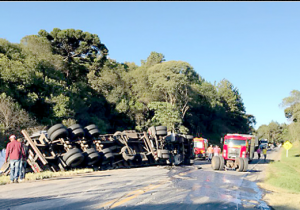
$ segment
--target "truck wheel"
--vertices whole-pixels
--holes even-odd
[[[219,170],[223,170],[224,168],[225,161],[223,156],[218,156],[220,160],[220,165]]]
[[[75,154],[67,159],[66,164],[71,167],[75,167],[79,165],[83,162],[84,158],[85,157],[81,154],[83,153],[79,153]]]
[[[236,159],[237,170],[238,172],[242,172],[244,169],[244,162],[243,158],[239,157]]]
[[[220,160],[218,156],[214,156],[212,159],[211,164],[212,169],[215,170],[219,170],[220,166]]]
[[[87,165],[92,165],[99,161],[100,157],[99,154],[95,153],[91,153],[93,154],[89,154],[88,157],[88,161]]]
[[[244,163],[243,172],[247,172],[248,168],[248,159],[247,158],[243,158]]]
[[[99,129],[95,128],[96,129],[89,130],[88,132],[90,136],[96,136],[100,134],[100,133]]]
[[[73,131],[74,130],[79,129],[77,128],[82,128],[81,125],[77,124],[75,124],[69,127],[68,128]]]
[[[95,124],[91,124],[91,125],[85,127],[84,129],[86,129],[88,131],[95,129],[99,129],[98,128]]]
[[[62,159],[66,162],[68,158],[72,156],[77,153],[81,153],[81,150],[77,148],[72,148],[74,149],[71,149],[63,155]]]
[[[59,138],[63,138],[68,137],[68,133],[69,134],[67,129],[65,128],[61,128],[59,129],[54,132],[49,136],[51,140],[52,141],[53,141]]]
[[[115,156],[111,153],[108,153],[104,154],[105,159],[113,158]]]
[[[87,148],[86,153],[89,155],[93,153],[98,153],[98,151],[94,148],[93,147],[88,149]]]
[[[111,153],[111,150],[108,148],[104,148],[106,149],[102,149],[103,154]]]
[[[84,130],[82,128],[78,128],[73,130],[72,130],[71,134],[72,138],[80,137],[80,138],[84,137]]]
[[[65,128],[66,127],[62,124],[57,124],[53,126],[47,131],[47,132],[49,139],[50,137],[50,135],[55,131],[61,128]]]

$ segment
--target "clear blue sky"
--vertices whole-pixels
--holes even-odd
[[[147,58],[152,50],[164,54],[167,61],[172,60],[181,60],[190,63],[203,78],[212,83],[218,82],[224,78],[228,79],[241,93],[248,114],[252,114],[256,117],[257,123],[256,128],[263,124],[267,124],[273,120],[280,123],[287,122],[284,116],[284,110],[278,106],[284,97],[288,97],[291,90],[295,89],[300,90],[300,12],[300,2],[0,2],[0,37],[18,44],[23,36],[37,34],[40,29],[44,29],[49,32],[56,27],[63,29],[75,28],[99,35],[101,41],[108,47],[110,57],[119,62],[134,62],[139,65],[141,60]]]

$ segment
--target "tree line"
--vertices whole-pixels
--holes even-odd
[[[284,109],[284,113],[286,118],[289,122],[289,124],[285,123],[280,124],[277,122],[272,121],[272,122],[267,125],[261,125],[257,130],[257,135],[262,138],[270,140],[270,142],[283,142],[287,140],[291,142],[299,141],[300,140],[299,135],[300,137],[300,91],[296,90],[292,90],[290,93],[290,96],[286,97],[283,99],[281,104],[279,105]]]
[[[77,122],[83,126],[94,123],[99,127],[102,133],[113,133],[118,130],[133,129],[140,131],[147,130],[149,126],[162,125],[168,126],[168,130],[202,136],[218,141],[219,137],[229,132],[247,133],[254,132],[255,116],[247,114],[241,95],[236,87],[229,81],[224,79],[216,84],[212,84],[201,77],[189,63],[182,61],[166,61],[163,54],[156,52],[151,52],[149,56],[138,65],[132,62],[121,63],[108,57],[109,50],[100,40],[98,35],[80,30],[55,28],[50,32],[41,29],[36,35],[25,36],[19,43],[11,43],[7,40],[0,38],[0,116],[1,142],[5,141],[10,133],[20,134],[20,129],[27,129],[31,131],[45,129],[54,124],[63,122],[67,126]]]

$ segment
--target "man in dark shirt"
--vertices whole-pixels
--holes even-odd
[[[19,182],[20,182],[24,181],[26,172],[27,161],[28,151],[28,147],[29,146],[25,145],[24,140],[20,138],[21,139],[17,139],[18,142],[20,142],[25,154],[25,156],[22,156],[20,162],[21,160],[20,164],[19,175]]]
[[[9,137],[10,143],[8,143],[6,149],[6,153],[5,162],[7,162],[9,156],[10,164],[10,177],[11,183],[16,182],[14,183],[18,183],[19,169],[20,167],[21,157],[26,155],[21,145],[21,143],[16,140],[16,136],[14,135],[12,135]]]

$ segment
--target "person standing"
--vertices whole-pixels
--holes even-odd
[[[218,145],[217,147],[218,151],[218,155],[221,156],[222,156],[221,151],[221,149]]]
[[[6,150],[5,163],[8,162],[8,157],[10,161],[10,183],[18,183],[19,170],[20,166],[20,161],[22,157],[22,155],[25,156],[24,150],[22,148],[21,143],[16,140],[16,136],[14,135],[12,135],[9,137],[10,143],[7,144]]]
[[[257,152],[258,157],[258,161],[259,160],[261,156],[261,151],[259,147],[256,152]]]
[[[219,150],[217,145],[216,144],[213,150],[214,152],[214,156],[218,156],[219,154]]]
[[[20,182],[24,181],[25,177],[27,163],[28,149],[27,145],[24,144],[24,140],[23,139],[19,139],[17,140],[21,143],[22,149],[23,149],[25,154],[23,157],[23,154],[20,161],[19,176],[19,182]]]
[[[266,147],[263,148],[264,162],[266,162],[267,152],[267,151]]]
[[[211,144],[210,147],[209,146],[207,150],[208,156],[208,162],[211,162],[213,154],[213,148]]]

